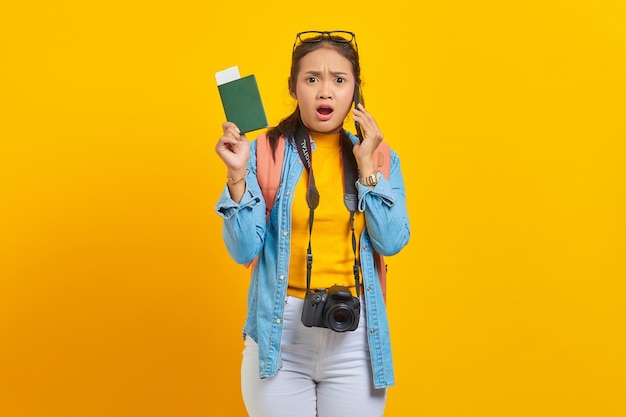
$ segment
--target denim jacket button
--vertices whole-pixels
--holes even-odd
[[[279,318],[277,318],[276,321],[277,324],[280,324],[281,323],[281,319]]]
[[[280,280],[284,280],[285,278],[285,276],[281,274],[279,277]]]

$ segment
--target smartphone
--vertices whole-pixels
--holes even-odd
[[[354,98],[354,108],[356,108],[358,104],[359,104],[361,99],[360,96],[361,92],[360,91],[360,85],[359,83],[355,83]],[[355,121],[355,127],[357,136],[360,142],[364,141],[363,140],[363,137],[361,128],[359,123]]]

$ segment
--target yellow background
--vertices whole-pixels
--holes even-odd
[[[361,50],[366,103],[393,147],[401,154],[412,227],[411,243],[389,262],[388,300],[398,384],[390,390],[386,416],[470,417],[626,416],[626,242],[625,165],[626,9],[623,0],[603,0],[311,2],[142,1],[68,2],[5,2],[0,9],[0,103],[0,416],[5,417],[244,416],[239,390],[240,337],[249,272],[229,260],[220,237],[220,218],[212,211],[227,174],[213,150],[223,117],[213,73],[236,64],[244,75],[255,73],[272,125],[293,109],[286,84],[293,37],[299,30],[355,30]]]

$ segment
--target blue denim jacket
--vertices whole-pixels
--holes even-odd
[[[247,264],[257,258],[248,293],[248,311],[243,333],[254,340],[259,345],[259,377],[264,378],[274,376],[281,367],[280,345],[284,304],[288,284],[293,192],[304,168],[293,142],[287,140],[280,184],[269,218],[266,223],[265,204],[256,175],[256,139],[250,143],[251,155],[248,165],[250,172],[246,179],[246,189],[240,204],[233,201],[226,186],[216,205],[216,211],[223,219],[223,237],[230,255],[237,263]],[[389,328],[385,304],[376,269],[372,249],[385,256],[395,255],[408,243],[410,232],[406,203],[405,189],[398,156],[392,149],[389,180],[380,175],[379,183],[372,190],[357,182],[358,198],[358,209],[365,212],[366,227],[361,236],[359,251],[362,271],[369,344],[374,383],[375,388],[384,388],[394,385],[394,378]],[[347,133],[354,144],[358,140],[354,135]],[[311,151],[315,152],[315,143]]]

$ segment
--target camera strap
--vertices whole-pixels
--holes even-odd
[[[353,268],[353,272],[355,280],[355,289],[357,298],[360,297],[360,285],[359,262],[356,255],[357,246],[356,241],[354,221],[355,214],[357,210],[358,200],[358,194],[356,186],[356,182],[358,178],[358,169],[355,157],[352,151],[353,144],[347,134],[342,129],[341,136],[341,148],[342,166],[344,193],[344,203],[350,214],[350,224],[352,236],[352,248],[354,259]]]
[[[355,184],[357,180],[358,172],[357,164],[352,150],[353,144],[347,134],[342,130],[340,134],[341,146],[342,175],[343,179],[344,197],[344,203],[350,214],[350,224],[352,235],[352,247],[354,258],[353,272],[355,279],[355,290],[358,298],[360,295],[360,284],[359,263],[356,254],[356,240],[354,222],[354,218],[357,207],[358,196]],[[307,257],[306,294],[310,294],[310,285],[313,259],[311,245],[311,240],[314,217],[314,211],[319,203],[320,196],[315,184],[312,165],[312,149],[311,145],[312,139],[308,130],[302,122],[295,135],[296,146],[301,160],[309,175],[306,198],[309,209],[309,238],[307,250]]]

